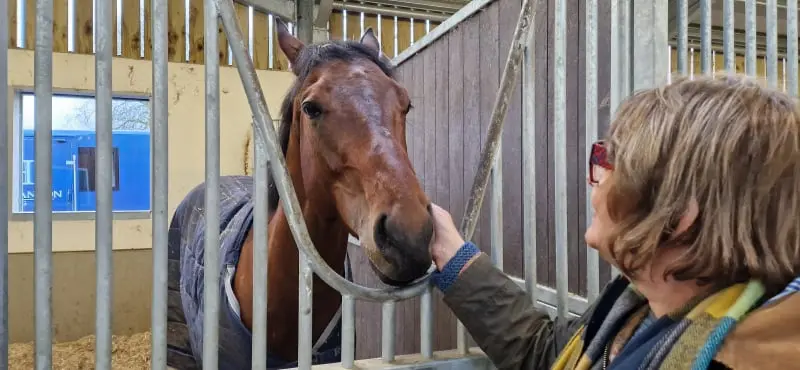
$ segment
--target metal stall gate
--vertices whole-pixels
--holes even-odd
[[[566,245],[570,234],[583,232],[570,226],[568,204],[576,194],[568,194],[568,158],[576,138],[567,133],[567,55],[568,0],[555,0],[553,13],[552,142],[552,188],[539,189],[531,179],[544,170],[536,160],[543,155],[534,129],[548,123],[535,120],[537,104],[534,37],[526,37],[540,1],[523,0],[494,103],[461,230],[469,240],[476,227],[484,194],[491,180],[490,211],[491,254],[499,268],[503,268],[503,203],[502,130],[518,71],[522,70],[522,95],[521,146],[524,279],[511,277],[537,301],[548,304],[560,318],[583,310],[569,307],[576,301],[582,306],[596,298],[601,286],[598,255],[591,250],[586,253],[587,299],[570,296],[568,281],[570,269]],[[342,293],[343,349],[342,364],[314,366],[321,368],[354,368],[354,300],[381,302],[383,313],[382,358],[358,361],[383,368],[488,368],[492,366],[478,349],[470,349],[466,331],[459,324],[456,350],[433,354],[432,290],[427,278],[407,288],[394,290],[373,289],[351,283],[332,271],[312,245],[277,140],[263,95],[237,21],[232,0],[205,0],[205,17],[221,21],[254,116],[256,163],[255,259],[266,260],[266,210],[267,158],[300,251],[300,265],[298,369],[311,369],[311,284],[313,273]],[[585,0],[585,35],[584,68],[584,110],[582,158],[599,135],[600,97],[609,94],[611,112],[633,90],[669,81],[671,68],[670,51],[677,49],[676,70],[689,75],[689,21],[696,8],[700,15],[700,50],[702,74],[714,73],[713,57],[719,49],[712,37],[712,0],[610,1],[610,91],[599,91],[599,1]],[[53,0],[37,0],[35,62],[35,214],[34,218],[36,369],[51,369],[53,325],[51,311],[52,261],[51,165],[52,111],[52,36]],[[95,12],[97,20],[96,78],[97,130],[97,185],[96,250],[97,255],[96,368],[111,369],[111,268],[112,226],[111,69],[112,51],[111,2],[97,1]],[[152,369],[166,369],[167,231],[169,219],[167,204],[168,147],[167,142],[167,0],[153,1],[153,223]],[[745,0],[744,70],[749,75],[756,75],[759,54],[764,56],[768,85],[778,88],[779,56],[784,54],[785,88],[796,96],[798,88],[797,0],[789,0],[780,8],[777,0],[767,0],[765,5],[766,51],[758,51],[756,0]],[[217,22],[207,22],[205,31],[206,73],[206,181],[211,189],[206,194],[208,236],[218,229],[219,187],[220,165],[219,61],[216,57]],[[536,225],[543,220],[533,199],[540,193],[552,193],[555,244],[555,302],[545,302],[538,294],[546,288],[537,283],[537,268],[552,263],[537,258]],[[218,239],[212,236],[205,241],[206,275],[203,364],[207,368],[216,368],[218,333],[215,319],[220,305],[217,285],[208,280],[217,277]],[[420,354],[401,358],[395,355],[395,316],[397,302],[421,295]],[[0,367],[8,368],[8,195],[0,198],[0,288],[3,292],[0,316]],[[406,61],[489,4],[491,0],[474,0],[394,60],[397,65]],[[723,0],[723,52],[725,71],[738,71],[734,10],[741,0]],[[8,118],[8,27],[0,27],[0,103],[0,116]],[[265,310],[255,310],[252,345],[265,348],[267,323]],[[256,267],[254,306],[265,307],[267,299],[265,266]],[[9,194],[9,160],[0,161],[0,193]],[[779,52],[778,8],[785,13],[786,46]],[[0,151],[8,152],[9,123],[4,119],[0,129]],[[253,351],[253,368],[266,368],[265,351]],[[301,22],[297,33],[305,41],[311,40],[311,26]],[[298,3],[298,14],[312,14],[311,1]],[[585,201],[585,223],[591,220],[591,207]],[[0,0],[0,9],[7,9],[7,0]]]

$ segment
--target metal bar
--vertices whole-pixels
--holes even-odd
[[[432,290],[432,286],[428,286],[420,298],[420,352],[424,359],[431,359],[433,355],[433,313]]]
[[[402,300],[420,295],[430,283],[430,273],[405,287],[400,289],[378,289],[365,287],[346,280],[329,266],[314,247],[308,232],[297,197],[286,166],[286,161],[280,151],[274,127],[268,127],[267,123],[272,121],[255,69],[246,49],[233,5],[232,0],[214,0],[218,7],[224,29],[251,109],[255,123],[255,137],[259,136],[267,143],[268,155],[271,160],[270,170],[282,201],[282,206],[294,238],[301,254],[310,259],[312,269],[324,282],[341,293],[356,296],[362,299],[371,301]]]
[[[745,55],[745,69],[746,75],[753,77],[756,76],[756,33],[757,29],[756,4],[756,0],[746,0],[745,7],[746,48]]]
[[[597,0],[586,0],[586,19],[585,62],[586,66],[585,89],[586,93],[585,100],[585,158],[589,158],[592,145],[598,138],[597,116],[598,112],[598,103],[597,99],[598,91],[597,43],[598,39],[598,5]],[[599,256],[596,249],[587,248],[587,297],[591,303],[598,297],[600,288],[599,279]],[[585,184],[586,222],[586,228],[590,226],[593,216],[593,209],[591,205],[591,187]]]
[[[252,370],[267,370],[267,317],[268,289],[267,283],[268,265],[268,209],[268,199],[269,163],[263,138],[254,137],[255,147],[254,154],[255,164],[254,175],[255,179],[254,208],[254,247],[253,270],[253,308],[252,341]]]
[[[798,27],[797,23],[798,19],[797,15],[798,11],[798,7],[797,0],[787,0],[786,20],[787,26],[787,54],[786,61],[788,65],[785,76],[786,82],[786,90],[793,96],[798,96]]]
[[[778,84],[778,67],[777,44],[778,37],[777,32],[778,27],[777,6],[777,0],[767,0],[766,5],[766,22],[765,22],[767,38],[767,53],[766,55],[767,81],[769,88],[777,88]]]
[[[153,290],[151,320],[151,358],[153,370],[166,370],[167,301],[168,253],[168,178],[168,55],[168,13],[167,0],[153,0],[151,4],[153,49],[152,54],[152,79],[153,93],[152,100],[153,110],[152,114],[153,166],[153,187],[152,194],[153,204],[152,221],[153,243]]]
[[[9,145],[9,122],[5,121],[5,117],[9,117],[8,105],[8,67],[9,31],[8,27],[0,27],[0,103],[0,116],[5,123],[0,125],[0,162],[0,301],[0,368],[8,369],[9,348],[8,317],[8,224],[10,211],[9,202],[9,190],[10,176],[8,163],[11,157]],[[7,24],[12,16],[6,12],[0,15],[0,24]],[[17,0],[0,0],[0,9],[8,9],[8,2]]]
[[[735,59],[736,57],[734,49],[734,29],[735,25],[734,10],[734,0],[725,0],[723,6],[723,15],[724,35],[723,39],[724,47],[724,60],[725,70],[729,73],[736,73]]]
[[[491,177],[492,191],[490,195],[490,222],[491,254],[492,259],[495,266],[502,271],[504,264],[503,256],[504,252],[503,243],[503,178],[502,155],[502,137],[498,137],[498,151]]]
[[[313,272],[308,259],[301,250],[299,253],[299,284],[298,295],[299,299],[298,304],[298,369],[311,369],[312,361],[312,352],[313,340],[312,329],[313,291]]]
[[[387,301],[382,304],[382,342],[382,359],[385,364],[394,361],[395,355],[396,322],[395,321],[396,305],[395,301]]]
[[[708,75],[712,74],[711,37],[711,25],[712,7],[711,0],[701,0],[701,69],[703,74]]]
[[[611,50],[610,77],[611,84],[610,93],[610,118],[613,122],[617,108],[622,100],[630,93],[630,79],[631,47],[629,42],[630,26],[630,0],[613,0],[611,4],[611,35],[610,46]],[[612,277],[619,272],[612,263],[611,268]]]
[[[36,19],[34,59],[35,123],[35,171],[36,175],[35,188],[34,240],[35,270],[35,368],[41,370],[52,368],[52,216],[52,105],[53,35],[52,31],[53,21],[53,0],[36,0]]]
[[[680,74],[684,76],[689,76],[688,51],[688,0],[676,0],[678,19],[677,25],[678,29],[677,36],[677,69]]]
[[[507,57],[501,77],[498,92],[495,98],[485,144],[482,150],[479,164],[467,204],[465,213],[460,226],[460,232],[465,240],[471,240],[475,227],[492,167],[495,163],[497,156],[501,134],[510,99],[516,86],[516,79],[519,73],[523,50],[527,44],[529,29],[536,12],[529,4],[529,0],[524,0],[521,9],[515,28]],[[467,342],[468,343],[467,333],[462,323],[458,320],[457,327],[457,346],[460,353],[468,354]]]
[[[203,351],[202,360],[203,368],[209,370],[218,368],[219,321],[220,312],[220,290],[218,282],[221,268],[219,263],[220,195],[220,112],[219,59],[217,55],[218,33],[217,28],[218,20],[217,9],[212,0],[204,0],[204,52],[206,61],[205,70],[205,180],[206,184],[205,199],[205,237],[204,244]]]
[[[529,33],[524,52],[522,73],[523,77],[522,91],[523,95],[522,149],[522,176],[523,186],[522,191],[523,233],[523,249],[525,289],[532,302],[535,302],[535,287],[537,283],[537,257],[536,252],[537,242],[536,238],[537,218],[536,200],[537,192],[536,162],[537,158],[536,143],[536,77],[535,58],[536,54],[535,43],[536,39],[533,34]],[[534,2],[528,2],[527,6],[532,7],[536,6]]]
[[[353,369],[354,365],[355,351],[355,301],[352,295],[342,295],[342,352],[341,357],[342,367],[349,369]]]
[[[566,67],[565,63],[566,53],[566,35],[567,19],[566,0],[556,0],[554,14],[554,68],[555,72],[554,83],[554,159],[555,175],[554,182],[555,194],[554,198],[556,261],[557,312],[560,318],[565,318],[568,310],[568,262],[567,255],[568,237],[567,214],[567,198],[566,189],[567,185],[566,160],[567,152],[566,123]]]
[[[112,64],[113,48],[112,5],[110,1],[98,1],[95,8],[96,36],[95,70],[96,134],[96,208],[95,231],[96,267],[96,315],[95,330],[96,334],[95,365],[96,369],[111,369],[112,333],[112,292],[113,270],[112,258],[113,236],[113,202],[112,193],[113,189],[112,178],[113,173],[112,154]]]

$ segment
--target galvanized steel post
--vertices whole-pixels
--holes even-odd
[[[745,74],[752,77],[756,76],[756,61],[757,25],[756,0],[745,0],[745,26],[746,40],[745,63]]]
[[[100,369],[111,369],[112,335],[112,297],[113,267],[112,262],[113,232],[112,135],[113,124],[112,109],[112,60],[113,50],[112,5],[110,1],[98,1],[95,6],[96,36],[95,68],[96,136],[96,181],[95,240],[96,266],[96,307],[95,330],[96,334],[95,357],[95,368]]]
[[[53,21],[53,0],[36,0],[36,22],[34,60],[35,122],[34,134],[35,168],[36,177],[35,186],[34,242],[35,288],[35,367],[39,370],[51,369],[52,365],[52,197],[52,105],[53,35],[52,31]]]
[[[566,56],[567,0],[556,0],[554,14],[554,101],[553,105],[554,109],[553,136],[554,144],[554,187],[555,241],[556,255],[555,262],[556,274],[557,314],[560,319],[566,318],[568,310],[568,250],[567,201],[567,158],[566,115],[567,111],[566,100]]]
[[[218,368],[219,322],[220,308],[220,288],[218,282],[221,270],[219,244],[220,216],[220,133],[219,68],[217,29],[218,21],[217,8],[212,0],[204,0],[204,12],[205,96],[205,180],[206,186],[204,203],[205,207],[204,273],[203,316],[203,348],[202,363],[204,369],[212,370]]]
[[[0,160],[0,368],[7,369],[9,353],[8,313],[8,225],[10,210],[8,199],[10,178],[9,173],[9,158],[13,157],[9,153],[9,123],[5,118],[9,117],[8,104],[8,67],[9,31],[8,27],[0,27],[0,123]],[[0,15],[0,24],[7,24],[12,16],[6,12],[5,15]],[[0,9],[8,9],[8,0],[0,0]]]
[[[788,62],[787,70],[785,75],[786,79],[786,89],[791,96],[798,96],[798,15],[798,5],[797,0],[787,0],[786,17],[787,31],[786,29],[787,48],[786,59]]]
[[[586,66],[585,75],[585,158],[590,158],[592,145],[598,138],[598,66],[597,62],[598,24],[598,0],[586,0],[585,10],[586,14],[585,49],[585,62]],[[596,249],[588,247],[586,260],[587,264],[587,299],[591,303],[598,297],[600,289],[599,278],[599,255]],[[593,216],[593,208],[590,201],[591,197],[591,187],[586,185],[585,203],[586,207],[586,228],[590,226]]]
[[[153,147],[152,151],[153,161],[153,186],[152,193],[153,207],[152,216],[153,282],[151,344],[151,369],[156,370],[166,370],[167,328],[168,242],[168,109],[168,13],[167,0],[152,0],[152,34],[153,40],[152,63],[152,84],[153,88],[152,103],[152,121],[151,130]]]

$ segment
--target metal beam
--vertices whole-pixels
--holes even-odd
[[[233,1],[244,5],[248,5],[261,12],[271,14],[279,17],[288,22],[296,22],[295,2],[291,0],[235,0]]]

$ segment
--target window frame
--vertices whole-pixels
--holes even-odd
[[[12,185],[10,190],[12,194],[10,213],[10,221],[32,221],[36,212],[24,212],[22,204],[23,178],[22,170],[24,153],[23,103],[22,105],[23,95],[34,95],[34,90],[32,86],[10,86],[11,110],[12,125],[10,132],[12,141],[10,147],[12,160],[11,173]],[[152,173],[153,154],[152,109],[152,95],[137,93],[121,93],[113,92],[111,100],[126,99],[133,99],[147,102],[149,109],[149,130],[148,135],[149,143],[148,162],[150,177],[149,186],[151,190],[147,195],[147,210],[112,210],[115,220],[135,219],[150,219],[152,215],[153,196],[152,191],[153,184]],[[51,211],[52,220],[94,220],[96,215],[96,209],[80,211]],[[92,90],[78,90],[53,88],[52,93],[54,98],[63,96],[94,99],[97,93]],[[115,145],[112,149],[113,160],[112,165],[119,172],[117,147]],[[120,180],[116,176],[111,180],[114,181],[113,192],[120,188],[119,184]]]

